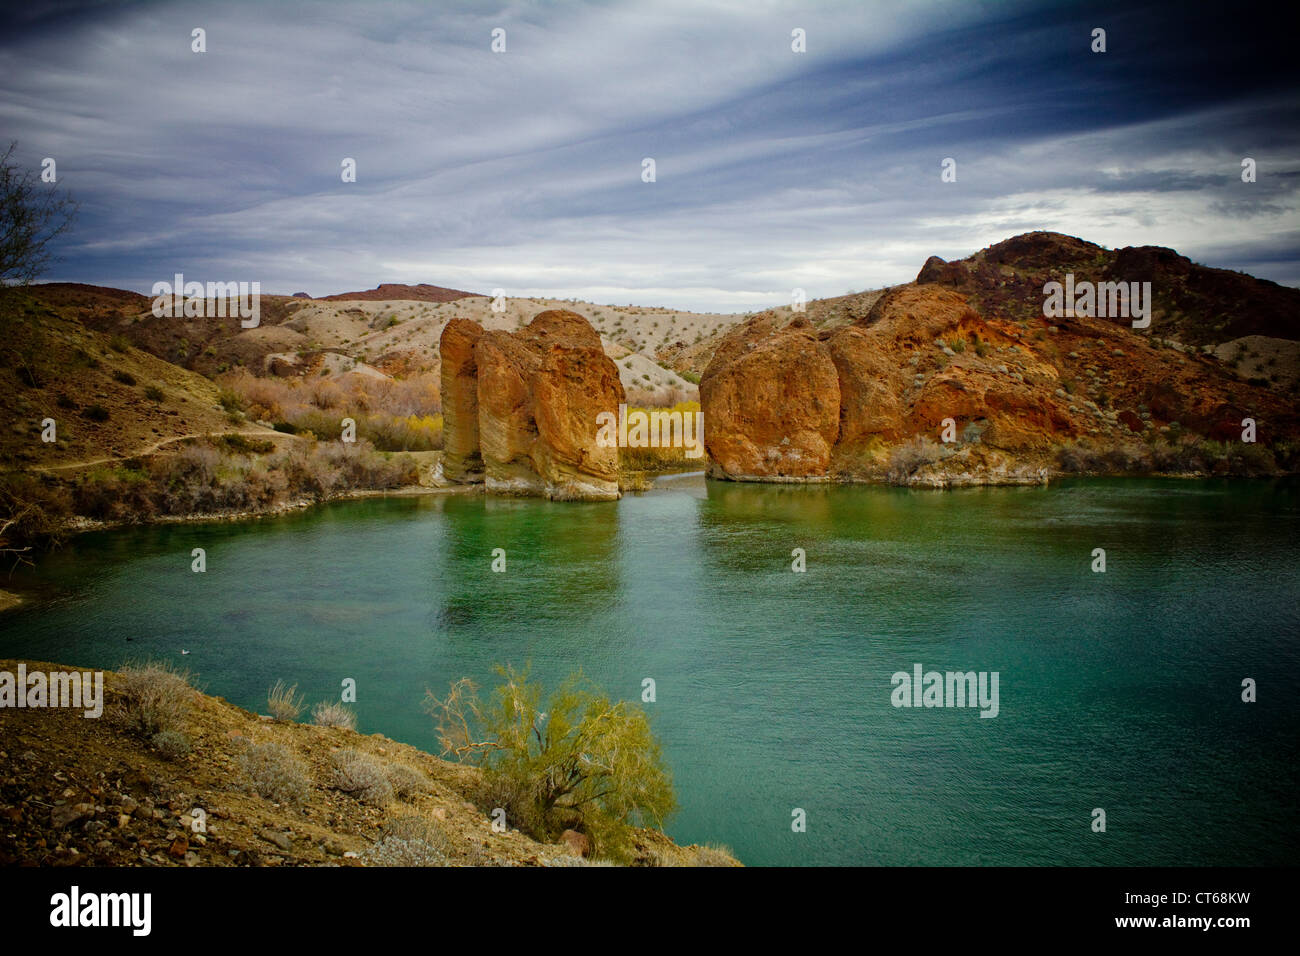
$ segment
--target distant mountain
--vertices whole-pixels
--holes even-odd
[[[448,302],[481,294],[445,288],[424,283],[415,285],[388,283],[383,283],[372,290],[342,293],[321,297],[325,301],[363,300]]]

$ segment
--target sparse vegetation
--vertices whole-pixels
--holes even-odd
[[[357,435],[382,451],[413,451],[434,450],[442,447],[442,422],[440,398],[434,373],[425,373],[398,380],[382,380],[351,373],[325,380],[318,377],[312,380],[260,378],[242,370],[226,375],[224,388],[233,398],[234,406],[241,409],[251,418],[273,422],[275,429],[290,434],[311,433],[320,438],[336,438],[341,432],[341,420],[351,417],[356,423]]]
[[[350,729],[355,729],[356,723],[356,713],[340,702],[320,702],[313,707],[312,714],[313,721],[317,726]]]
[[[891,484],[906,484],[908,478],[925,465],[937,462],[951,453],[949,449],[925,436],[917,435],[895,447],[890,454],[887,476]]]
[[[708,844],[694,848],[694,865],[700,867],[737,867],[739,863],[734,853],[729,847],[719,845]]]
[[[387,778],[393,793],[399,799],[404,800],[421,793],[427,792],[430,788],[429,781],[427,775],[413,767],[406,764],[393,762],[387,766]]]
[[[261,454],[270,443],[254,439],[241,448],[238,435],[187,442],[175,453],[152,456],[137,467],[96,467],[69,479],[67,490],[60,492],[28,481],[20,492],[34,496],[23,500],[41,504],[41,513],[27,513],[23,524],[33,532],[51,523],[46,519],[70,512],[97,520],[136,522],[159,516],[265,510],[306,495],[322,502],[356,488],[394,488],[415,483],[418,476],[416,462],[408,456],[379,453],[364,439],[350,445],[336,442],[305,444]]]
[[[374,806],[384,806],[393,799],[394,791],[385,766],[378,758],[355,748],[346,748],[334,754],[332,759],[333,765],[332,787],[353,797],[363,803]]]
[[[254,792],[277,803],[292,804],[302,802],[311,788],[305,765],[284,745],[274,742],[250,744],[239,758],[239,764],[246,786]]]
[[[278,721],[287,722],[296,721],[302,712],[304,705],[304,698],[297,693],[297,685],[287,686],[283,680],[277,680],[268,693],[268,706],[270,715]]]
[[[164,730],[153,735],[151,741],[155,749],[167,760],[178,760],[188,755],[192,749],[192,743],[188,735],[177,730]]]
[[[147,660],[142,662],[131,662],[121,668],[119,689],[128,725],[147,740],[163,732],[181,732],[193,699],[190,674],[164,661]]]

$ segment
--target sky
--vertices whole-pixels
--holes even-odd
[[[46,280],[79,281],[145,292],[179,272],[196,281],[260,281],[262,292],[328,294],[395,282],[424,282],[477,292],[737,313],[787,303],[796,287],[815,299],[912,280],[928,256],[959,258],[1018,233],[1047,228],[1110,246],[1167,245],[1197,261],[1300,287],[1300,67],[1273,5],[1002,2],[775,2],[732,0],[606,2],[94,3],[34,0],[0,15],[0,137],[31,170],[54,158],[57,184],[80,204],[74,227],[58,239]],[[1242,183],[1242,158],[1256,160],[1256,182]],[[206,53],[193,52],[193,29],[205,30]],[[1105,29],[1106,52],[1092,52],[1095,28]],[[356,182],[343,182],[344,159],[355,159]],[[955,160],[955,181],[943,182],[942,162]],[[644,159],[654,159],[655,181],[643,182]],[[495,29],[504,30],[505,52],[492,51]],[[794,51],[793,30],[803,30],[805,52]]]

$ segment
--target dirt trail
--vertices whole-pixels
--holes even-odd
[[[25,470],[33,471],[48,472],[88,467],[111,462],[118,462],[155,453],[165,445],[186,439],[206,437],[210,435],[237,435],[268,438],[273,441],[284,439],[295,441],[302,440],[301,436],[261,428],[254,430],[242,429],[189,433],[162,439],[131,454],[70,462],[54,465],[32,466]]]

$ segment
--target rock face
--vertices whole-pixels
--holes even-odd
[[[826,480],[832,449],[839,430],[840,382],[829,350],[807,323],[798,319],[782,329],[773,317],[761,317],[733,330],[721,343],[700,381],[701,406],[708,424],[705,441],[710,476],[743,480],[797,481]]]
[[[956,483],[979,483],[981,474],[996,475],[1000,484],[1040,479],[1037,466],[1026,473],[1011,459],[993,451],[1018,452],[1046,445],[1048,437],[1070,432],[1070,421],[1057,413],[1055,370],[1031,361],[1036,385],[997,372],[983,361],[968,362],[936,355],[936,341],[949,357],[957,354],[946,344],[982,343],[982,349],[1007,348],[1011,338],[975,313],[961,294],[930,284],[898,287],[878,300],[862,323],[817,332],[800,316],[784,326],[775,315],[763,314],[734,330],[719,347],[700,384],[711,477],[740,480],[781,481],[882,480],[903,469],[920,484],[945,485],[952,482],[922,469],[961,450],[939,441],[948,418],[964,442],[991,445],[976,456],[963,454]]]
[[[1242,381],[1193,348],[1174,345],[1106,317],[1073,316],[1049,320],[1042,315],[1042,278],[1113,257],[1121,264],[1136,255],[1127,249],[1116,255],[1073,238],[1031,233],[959,262],[929,259],[914,282],[882,293],[863,316],[812,327],[804,315],[764,312],[732,330],[718,347],[699,384],[711,478],[766,481],[884,481],[922,487],[1042,483],[1054,472],[1204,471],[1202,442],[1220,442],[1240,448],[1244,420],[1268,421],[1273,452],[1257,447],[1235,453],[1250,474],[1291,466],[1300,417],[1282,394]]]
[[[551,310],[538,314],[527,327],[516,332],[486,331],[468,320],[454,320],[444,329],[441,346],[444,429],[444,478],[459,483],[484,482],[489,493],[545,496],[557,500],[610,500],[618,498],[618,449],[596,446],[598,413],[616,412],[625,395],[614,363],[604,354],[598,335],[581,315],[564,310]]]
[[[483,461],[479,446],[477,366],[474,349],[483,334],[482,326],[465,319],[452,319],[444,329],[440,341],[441,363],[441,402],[444,415],[443,438],[444,443],[443,474],[448,480],[458,483],[471,483],[483,480]]]

